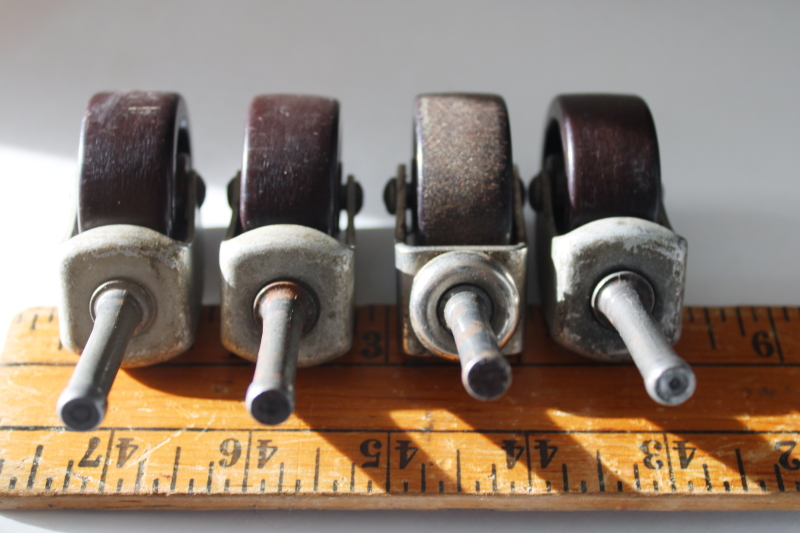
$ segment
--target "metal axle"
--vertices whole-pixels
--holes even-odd
[[[295,380],[301,335],[313,327],[316,316],[316,305],[311,294],[299,284],[292,282],[275,282],[264,288],[256,299],[254,311],[257,319],[262,322],[262,336],[253,380],[248,388],[245,401],[248,410],[255,419],[263,424],[274,425],[282,423],[293,413],[295,404]]]
[[[632,272],[618,272],[603,279],[596,287],[592,301],[596,315],[603,323],[616,329],[621,336],[644,380],[646,389],[651,398],[660,404],[674,406],[682,403],[690,398],[696,388],[696,378],[688,363],[678,356],[666,340],[650,313],[654,304],[655,297],[652,287],[643,277]]]
[[[57,412],[66,426],[73,430],[86,431],[96,428],[102,421],[107,409],[107,397],[120,367],[128,344],[139,326],[145,322],[147,301],[142,302],[141,289],[125,282],[112,282],[101,287],[95,294],[92,305],[95,318],[93,329],[67,386],[60,395],[57,405]]]
[[[489,401],[501,397],[511,385],[511,367],[501,352],[490,323],[491,301],[487,295],[475,287],[464,286],[455,288],[443,297],[445,322],[453,333],[462,369],[462,382],[468,393],[476,399]]]

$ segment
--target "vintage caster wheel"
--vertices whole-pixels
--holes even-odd
[[[402,343],[404,351],[411,355],[434,355],[461,360],[463,386],[471,396],[483,400],[497,399],[507,391],[511,382],[511,367],[504,356],[519,353],[523,342],[526,246],[522,213],[522,189],[512,163],[509,123],[504,101],[499,96],[474,94],[432,94],[417,97],[415,113],[415,143],[411,183],[406,185],[404,165],[399,167],[397,177],[389,181],[384,196],[388,210],[397,216],[395,252],[398,279]],[[411,210],[411,228],[406,228],[406,208]]]
[[[61,300],[59,310],[62,345],[82,354],[69,383],[59,398],[57,409],[62,420],[70,429],[89,430],[98,426],[106,414],[108,393],[121,366],[134,367],[158,363],[185,351],[192,345],[200,308],[202,286],[202,260],[196,246],[195,211],[203,202],[204,186],[200,177],[192,170],[188,118],[183,98],[170,92],[97,93],[90,101],[82,126],[77,212],[72,237],[60,245]]]
[[[646,103],[638,97],[613,95],[564,95],[556,98],[549,109],[543,157],[543,169],[530,185],[530,202],[537,211],[537,261],[545,317],[551,337],[566,347],[591,358],[607,361],[633,360],[642,375],[648,394],[659,404],[676,405],[688,400],[695,388],[695,377],[690,367],[671,348],[680,336],[687,242],[671,230],[662,203],[659,155],[654,123]]]
[[[336,100],[311,96],[283,95],[265,95],[254,98],[250,106],[245,133],[244,164],[242,171],[229,185],[229,199],[233,214],[227,237],[220,247],[220,263],[222,278],[222,342],[233,352],[256,363],[255,375],[246,395],[246,405],[252,416],[261,423],[275,425],[286,420],[295,409],[295,368],[316,365],[346,353],[352,345],[354,321],[354,217],[361,204],[361,189],[352,176],[342,185],[339,158],[339,105]],[[339,212],[348,211],[347,231],[339,231]]]

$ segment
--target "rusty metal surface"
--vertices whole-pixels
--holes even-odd
[[[312,328],[316,320],[317,308],[315,297],[299,284],[287,280],[268,284],[256,299],[254,310],[256,317],[262,324],[262,336],[253,379],[247,390],[245,402],[250,413],[259,422],[269,425],[281,424],[293,413],[295,404],[295,381],[301,336]]]
[[[660,222],[661,188],[659,151],[654,121],[646,103],[637,96],[602,94],[574,94],[559,96],[552,102],[548,114],[542,165],[552,164],[554,218],[559,233],[565,233],[591,221],[613,216],[635,217],[656,222]]]
[[[242,229],[246,231],[270,224],[295,224],[310,227],[331,235],[337,235],[341,196],[339,153],[339,102],[333,99],[315,96],[293,95],[263,95],[254,98],[249,108],[245,134],[244,160],[241,175],[239,210]]]
[[[130,224],[152,229],[174,239],[186,241],[192,239],[194,208],[199,198],[194,185],[202,189],[201,183],[191,169],[188,117],[184,101],[178,94],[136,91],[128,92],[97,93],[90,101],[82,125],[79,189],[78,232],[113,224]]]
[[[513,222],[513,169],[508,115],[504,101],[500,96],[479,94],[429,94],[417,97],[415,105],[415,157],[412,166],[412,185],[416,190],[415,222],[418,245],[503,245],[511,243]]]

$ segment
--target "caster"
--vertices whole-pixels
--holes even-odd
[[[82,126],[77,212],[71,237],[60,246],[60,335],[63,346],[81,355],[69,383],[58,399],[57,411],[63,423],[71,429],[85,431],[97,427],[105,416],[109,392],[120,366],[135,367],[162,362],[188,349],[194,342],[195,327],[199,318],[202,288],[202,257],[195,233],[195,212],[203,202],[205,188],[201,179],[192,169],[187,110],[182,98],[172,92],[97,93],[90,101]]]
[[[269,426],[282,423],[295,411],[295,369],[319,364],[346,353],[352,345],[354,322],[354,284],[355,234],[353,220],[361,204],[361,189],[351,176],[342,185],[339,158],[339,105],[336,100],[312,96],[262,95],[252,100],[246,124],[243,168],[228,186],[232,220],[220,250],[222,343],[231,351],[256,363],[255,375],[245,397],[247,409],[256,420]],[[346,231],[339,231],[339,211],[346,210],[349,222]]]
[[[415,142],[410,184],[406,184],[405,165],[399,165],[397,177],[389,181],[384,193],[387,209],[396,216],[395,250],[402,349],[412,356],[434,355],[461,361],[463,385],[469,394],[480,400],[494,400],[507,392],[511,382],[511,367],[504,356],[519,353],[523,345],[524,303],[527,247],[522,214],[522,188],[512,163],[509,123],[504,101],[499,96],[472,94],[433,94],[418,96],[415,107]],[[411,211],[410,228],[406,223],[406,209]]]
[[[613,95],[561,95],[553,101],[548,116],[543,157],[543,169],[530,185],[530,201],[537,213],[536,232],[539,279],[545,317],[550,334],[560,344],[587,357],[605,361],[633,360],[643,377],[646,389],[652,399],[663,405],[677,405],[689,399],[695,388],[695,377],[689,365],[671,348],[680,336],[687,242],[672,231],[663,207],[658,146],[654,123],[646,103],[638,97]]]

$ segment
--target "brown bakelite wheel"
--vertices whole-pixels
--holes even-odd
[[[202,201],[202,182],[191,170],[191,156],[187,110],[184,101],[177,93],[135,92],[98,93],[90,100],[82,126],[79,187],[78,228],[80,232],[105,225],[122,224],[142,226],[179,240],[186,240],[193,230],[195,204]]]
[[[339,127],[339,102],[333,99],[313,96],[289,95],[263,95],[255,98],[250,105],[245,132],[244,160],[241,176],[239,202],[241,226],[244,231],[272,224],[295,224],[310,227],[331,235],[337,234],[340,205]]]
[[[500,96],[476,94],[433,94],[417,96],[415,110],[415,154],[412,166],[412,182],[416,192],[412,208],[418,245],[502,245],[511,243],[513,223],[513,181],[514,177],[508,117],[504,101]]]
[[[559,96],[552,102],[548,115],[543,161],[551,175],[554,214],[558,233],[565,233],[594,220],[610,217],[635,217],[657,222],[661,220],[661,194],[659,153],[654,121],[646,103],[640,97],[623,95],[577,94]]]

